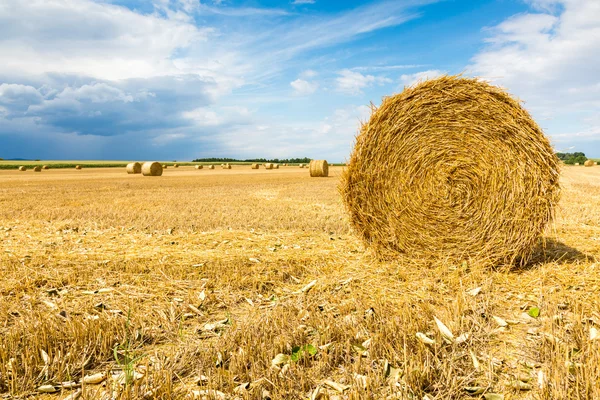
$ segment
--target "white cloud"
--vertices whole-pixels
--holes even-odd
[[[296,79],[295,81],[290,82],[290,84],[294,89],[295,93],[299,95],[309,95],[314,93],[317,89],[318,88],[318,84],[313,82],[309,82],[305,80],[300,79]]]
[[[444,74],[444,72],[439,70],[426,70],[428,71],[423,71],[415,73],[409,74],[402,74],[400,78],[401,84],[405,86],[411,86],[414,84],[424,80],[435,78]]]
[[[600,2],[596,0],[536,0],[530,2],[545,13],[529,13],[516,15],[490,30],[489,46],[475,56],[470,69],[475,75],[481,76],[505,87],[512,93],[525,101],[525,105],[545,129],[544,121],[553,120],[548,133],[563,141],[570,135],[575,139],[579,137],[599,137],[600,125],[593,117],[600,108],[599,92],[600,80],[598,69],[600,62]],[[559,15],[550,14],[562,9]]]
[[[364,75],[359,72],[348,70],[350,69],[344,69],[338,73],[340,76],[336,78],[336,82],[337,90],[346,93],[354,95],[361,94],[363,89],[364,89],[377,84],[379,85],[391,82],[390,79],[383,77],[378,77],[371,75]]]
[[[306,4],[313,4],[317,1],[315,0],[295,0],[291,3],[295,5]]]
[[[310,69],[303,71],[300,74],[300,78],[303,79],[308,79],[316,77],[319,74],[315,71]]]

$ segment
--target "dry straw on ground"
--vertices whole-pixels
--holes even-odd
[[[163,172],[163,167],[160,163],[156,162],[145,162],[142,166],[142,174],[145,176],[161,176]]]
[[[126,168],[127,174],[140,174],[142,169],[142,165],[138,162],[132,162],[134,163],[129,163]]]
[[[594,161],[589,159],[585,161],[584,166],[589,167],[591,167],[595,165]]]
[[[257,163],[253,163],[251,167],[251,169],[259,169],[259,164]]]
[[[327,177],[329,173],[329,168],[328,164],[326,160],[311,160],[309,167],[310,176],[313,177]]]
[[[203,169],[203,165],[197,165],[196,164],[195,169]]]
[[[503,90],[478,80],[454,76],[444,76],[439,78],[422,82],[397,95],[385,98],[381,106],[374,110],[369,121],[362,126],[341,184],[340,189],[354,229],[367,243],[377,249],[387,249],[417,259],[467,260],[488,265],[511,264],[518,260],[525,262],[550,219],[559,196],[559,162],[543,132],[519,103]]]

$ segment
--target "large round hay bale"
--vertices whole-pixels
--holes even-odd
[[[215,166],[213,165],[208,165],[208,167],[206,168],[211,169],[215,169]]]
[[[28,169],[24,166],[19,166],[18,170],[21,171],[25,171]]]
[[[258,163],[254,163],[251,165],[251,169],[259,169],[259,165]]]
[[[42,168],[42,169],[47,170],[49,169],[49,166],[48,165],[44,165]]]
[[[270,170],[274,169],[274,167],[273,163],[266,163],[265,165],[265,169]]]
[[[326,177],[328,176],[329,168],[328,164],[326,160],[311,160],[309,166],[309,172],[311,177]]]
[[[76,164],[75,169],[80,170],[83,168],[79,165],[77,165]]]
[[[34,172],[40,172],[42,171],[42,167],[40,166],[35,166],[33,169]]]
[[[197,165],[196,164],[195,169],[201,170],[199,169],[203,169],[203,165]]]
[[[127,164],[126,170],[127,174],[140,174],[142,171],[142,165],[138,162],[135,162]]]
[[[384,100],[361,128],[347,167],[343,174],[340,190],[352,224],[359,236],[376,250],[390,250],[416,260],[463,260],[486,265],[509,264],[526,261],[551,218],[559,196],[559,162],[547,138],[525,109],[503,90],[481,81],[457,76],[445,76],[422,82]]]
[[[279,169],[279,164],[274,164],[274,169]]]
[[[176,163],[174,164],[173,165],[174,168],[178,168],[180,166]]]
[[[160,163],[156,162],[145,162],[142,166],[142,172],[143,176],[161,176],[163,172],[163,167]]]
[[[594,166],[594,161],[589,159],[585,161],[584,166],[586,167],[590,167]]]

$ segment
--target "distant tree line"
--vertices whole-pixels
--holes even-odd
[[[556,153],[557,157],[561,160],[566,164],[568,164],[572,165],[576,163],[583,164],[587,159],[587,158],[583,152],[566,153],[562,153],[558,152],[560,153]]]
[[[256,159],[248,159],[242,160],[231,158],[200,158],[192,160],[192,162],[244,162],[267,163],[309,163],[312,159],[304,157],[305,158],[300,158],[278,159],[279,158],[271,159],[260,158]]]

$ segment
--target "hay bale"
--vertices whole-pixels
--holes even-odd
[[[41,166],[35,166],[33,169],[34,172],[41,172],[42,168]]]
[[[594,161],[589,159],[585,161],[584,166],[586,167],[590,167],[594,166]]]
[[[145,162],[142,166],[142,172],[143,176],[161,176],[163,172],[163,167],[160,163],[156,162]]]
[[[598,165],[598,163],[596,162],[594,162],[594,165]]]
[[[274,167],[273,163],[266,163],[265,165],[265,169],[270,170],[274,169]]]
[[[578,166],[580,165],[580,163],[576,163],[573,165]]]
[[[24,166],[19,166],[18,170],[21,171],[25,171],[28,169]]]
[[[127,164],[126,170],[127,174],[141,174],[142,170],[142,165],[138,162],[135,162]]]
[[[47,170],[49,169],[49,166],[48,165],[44,165],[42,168],[42,169]]]
[[[203,165],[196,165],[195,168],[196,169],[198,170],[203,169]]]
[[[178,168],[179,166],[176,162],[173,166],[174,168]]]
[[[299,164],[299,168],[304,168],[304,164]]]
[[[329,168],[328,164],[326,160],[311,160],[309,166],[309,172],[311,177],[326,177],[328,176]]]
[[[167,169],[168,167],[168,165],[166,164],[164,164],[162,165],[163,169]]]
[[[80,170],[83,168],[79,165],[76,165],[75,168],[76,170]]]
[[[210,165],[206,168],[211,169],[215,170],[213,169],[215,169],[214,165]]]
[[[251,165],[251,169],[259,169],[259,165],[258,163],[254,163]]]
[[[279,169],[279,164],[274,164],[274,169]]]
[[[526,261],[551,218],[559,196],[559,162],[546,136],[520,104],[503,90],[482,81],[455,76],[445,76],[423,82],[385,99],[361,128],[347,167],[342,176],[340,191],[355,231],[373,249],[404,255],[413,260],[449,260],[453,262],[467,261],[485,265],[511,264]]]

